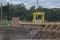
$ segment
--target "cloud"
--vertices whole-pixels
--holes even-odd
[[[60,8],[60,0],[46,0],[46,7],[49,8]]]
[[[2,4],[6,3],[7,0],[0,0],[0,5],[2,2]]]
[[[6,5],[7,4],[7,0],[0,0],[0,7],[1,5],[1,4]]]
[[[1,3],[6,4],[7,2],[15,4],[24,3],[26,7],[27,8],[28,8],[34,5],[36,6],[36,1],[38,0],[0,0],[0,5]],[[47,8],[60,8],[60,0],[39,0],[39,5]]]

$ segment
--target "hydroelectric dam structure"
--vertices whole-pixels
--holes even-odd
[[[50,22],[52,23],[48,22],[48,23],[44,21],[44,13],[40,12],[36,13],[33,13],[33,22],[31,23],[25,23],[19,22],[19,24],[14,24],[13,26],[13,24],[7,27],[3,26],[0,26],[0,40],[14,40],[27,39],[49,39],[47,40],[51,39],[60,40],[60,22]],[[41,20],[42,18],[41,22],[37,22],[36,19],[36,15],[41,15]]]

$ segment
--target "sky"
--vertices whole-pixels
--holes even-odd
[[[27,8],[28,8],[34,5],[35,7],[36,5],[36,1],[38,0],[0,0],[0,5],[2,2],[4,6],[7,2],[15,4],[24,3],[24,4],[26,7]],[[39,3],[38,4],[43,7],[46,8],[60,8],[60,0],[39,0]]]

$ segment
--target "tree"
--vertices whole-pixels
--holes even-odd
[[[14,17],[18,17],[22,20],[27,20],[32,21],[33,17],[33,12],[43,12],[45,13],[45,20],[52,21],[60,21],[60,8],[54,8],[52,9],[44,8],[40,6],[39,7],[35,9],[35,6],[30,7],[30,9],[27,9],[23,3],[15,5],[11,4],[8,4],[4,6],[3,7],[3,19],[6,19],[11,20],[13,16]],[[0,12],[1,12],[1,6],[0,8]],[[38,8],[38,11],[37,10]],[[0,14],[0,15],[1,15],[2,14]]]

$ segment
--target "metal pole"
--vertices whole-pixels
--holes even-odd
[[[37,1],[37,13],[38,11],[38,0]],[[38,21],[38,17],[37,15],[37,19]]]
[[[7,3],[8,7],[8,22],[10,20],[10,16],[9,7],[9,2]]]
[[[38,0],[37,1],[37,9],[38,7]],[[38,9],[37,10],[38,12]]]
[[[1,5],[1,24],[2,22],[2,3]]]

